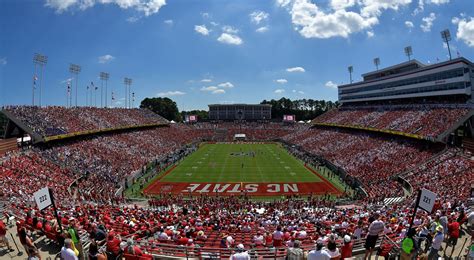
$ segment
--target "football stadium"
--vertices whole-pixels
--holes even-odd
[[[217,1],[149,0],[121,1],[43,0],[35,2],[5,2],[0,4],[1,41],[0,52],[0,259],[133,260],[160,259],[323,259],[474,259],[474,30],[474,7],[465,1],[335,1],[287,0],[265,1]],[[382,56],[386,64],[380,58],[366,59],[365,54]],[[21,19],[30,15],[35,23]]]

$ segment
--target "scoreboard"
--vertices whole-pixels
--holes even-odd
[[[296,120],[296,119],[295,115],[284,115],[283,117],[283,121],[288,122],[295,122]]]

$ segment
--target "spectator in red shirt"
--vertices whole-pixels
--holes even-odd
[[[344,243],[342,247],[341,248],[341,259],[349,258],[352,257],[353,243],[351,240],[351,238],[349,235],[345,235],[344,238]]]
[[[113,256],[114,259],[118,256],[120,255],[121,251],[120,245],[121,241],[120,236],[117,238],[113,232],[110,232],[108,236],[106,245],[106,249],[109,254]]]
[[[451,217],[451,221],[448,225],[448,231],[449,237],[447,245],[450,246],[452,246],[452,250],[451,255],[451,257],[453,253],[459,237],[460,231],[460,225],[458,221],[453,217]]]

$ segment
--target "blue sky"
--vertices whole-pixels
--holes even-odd
[[[71,76],[68,71],[69,64],[74,63],[83,66],[79,75],[78,104],[85,105],[86,87],[92,81],[100,87],[98,76],[101,71],[110,72],[109,91],[114,91],[116,99],[112,106],[123,106],[124,92],[123,77],[132,77],[132,92],[136,93],[135,106],[145,97],[168,96],[176,101],[181,110],[204,109],[211,103],[257,103],[264,99],[286,97],[337,100],[337,85],[348,82],[347,66],[354,65],[354,80],[360,80],[360,74],[373,70],[372,58],[380,57],[382,67],[406,61],[402,48],[410,44],[413,48],[414,58],[424,63],[433,63],[447,59],[447,52],[440,38],[440,30],[450,29],[452,36],[453,57],[457,57],[457,52],[469,59],[474,59],[474,0],[275,0],[50,0],[2,0],[0,6],[0,104],[31,104],[34,69],[32,61],[34,52],[49,56],[44,72],[42,105],[66,105],[67,81]]]

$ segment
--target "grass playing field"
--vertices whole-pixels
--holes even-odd
[[[280,144],[204,144],[198,150],[187,157],[181,162],[177,166],[174,170],[161,179],[162,182],[194,182],[198,183],[202,182],[231,183],[277,183],[320,182],[320,178],[305,168],[303,163],[290,155]]]

